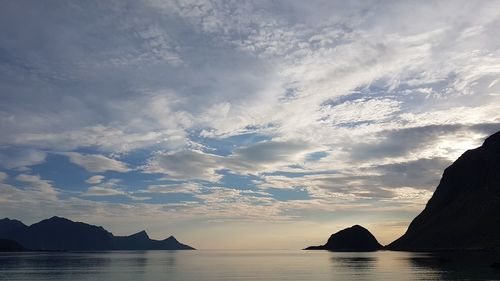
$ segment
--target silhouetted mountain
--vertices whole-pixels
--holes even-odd
[[[26,251],[26,249],[18,243],[16,241],[5,239],[0,239],[0,252],[17,252]]]
[[[453,250],[492,249],[500,250],[500,131],[487,138],[481,147],[467,151],[445,170],[439,185],[423,211],[413,220],[405,234],[401,237],[387,246],[387,249],[396,250],[423,251]]]
[[[376,251],[382,249],[382,247],[373,235],[366,229],[359,225],[355,225],[351,227],[344,229],[330,236],[326,244],[321,246],[311,246],[306,248],[305,250],[323,250],[338,251],[355,252]]]
[[[0,233],[1,233],[14,230],[15,229],[23,228],[27,228],[27,226],[21,222],[17,220],[12,220],[8,218],[3,218],[5,219],[0,219]]]
[[[79,222],[74,222],[65,218],[53,217],[28,226],[27,226],[18,221],[5,219],[0,221],[0,238],[10,239],[15,241],[27,248],[35,250],[70,250],[77,251],[100,250],[180,250],[195,249],[187,245],[180,243],[172,237],[160,241],[150,239],[145,231],[140,232],[129,236],[115,236],[101,227]]]

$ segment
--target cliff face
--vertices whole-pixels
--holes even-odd
[[[308,250],[327,250],[334,251],[357,252],[374,251],[382,249],[382,245],[380,245],[374,236],[366,229],[358,225],[353,226],[342,230],[336,233],[331,235],[326,244],[321,246],[311,246],[305,249]]]
[[[481,147],[467,151],[445,170],[439,185],[423,211],[413,220],[405,234],[401,237],[387,246],[388,249],[395,250],[424,251],[482,249],[500,249],[500,131],[487,138]]]

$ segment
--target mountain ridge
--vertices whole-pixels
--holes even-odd
[[[77,222],[57,216],[53,216],[28,226],[17,220],[13,220],[6,218],[0,220],[0,239],[7,239],[17,242],[25,248],[33,250],[63,250],[74,251],[115,250],[194,250],[194,248],[188,245],[180,243],[172,236],[162,240],[158,240],[150,239],[148,235],[144,230],[128,236],[116,236],[102,227],[89,224],[82,222]]]

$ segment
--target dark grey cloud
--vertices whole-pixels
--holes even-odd
[[[310,144],[300,141],[266,141],[258,143],[252,145],[236,149],[231,158],[238,159],[238,162],[247,163],[250,165],[265,163],[272,163],[276,162],[289,161],[299,153],[310,149]]]
[[[216,170],[221,169],[225,166],[220,163],[224,161],[223,158],[216,155],[204,153],[200,151],[186,150],[186,151],[159,153],[152,157],[144,168],[145,171],[155,173],[160,173],[168,175],[169,178],[174,179],[188,180],[197,179],[212,181],[217,181],[221,176],[216,174]]]
[[[365,180],[368,185],[391,188],[400,187],[410,187],[422,189],[427,189],[433,191],[437,185],[445,168],[452,163],[450,160],[442,158],[432,158],[428,159],[420,159],[401,163],[397,163],[375,166],[369,169],[381,174],[377,176],[367,177]]]
[[[412,152],[416,152],[420,149],[424,149],[430,146],[439,139],[444,140],[448,139],[453,142],[456,135],[462,133],[472,132],[480,134],[485,137],[495,132],[500,130],[500,123],[486,123],[484,124],[467,125],[463,124],[441,125],[433,125],[418,127],[390,130],[386,130],[376,133],[377,136],[375,141],[367,142],[361,140],[345,148],[353,159],[357,161],[376,159],[381,159],[387,157],[404,157]]]
[[[382,188],[389,188],[409,187],[423,189],[434,190],[438,183],[445,168],[452,163],[450,160],[441,158],[431,158],[429,159],[421,159],[405,162],[382,165],[376,165],[372,167],[360,169],[356,174],[348,174],[341,177],[319,177],[315,179],[321,181],[321,187],[338,192],[348,193],[356,190],[361,191],[370,191]]]

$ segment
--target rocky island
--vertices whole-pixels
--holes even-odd
[[[359,225],[354,225],[354,226],[344,229],[336,233],[331,235],[326,244],[321,246],[311,246],[306,248],[305,250],[325,250],[347,252],[364,252],[381,250],[383,247],[369,231],[365,228]]]

